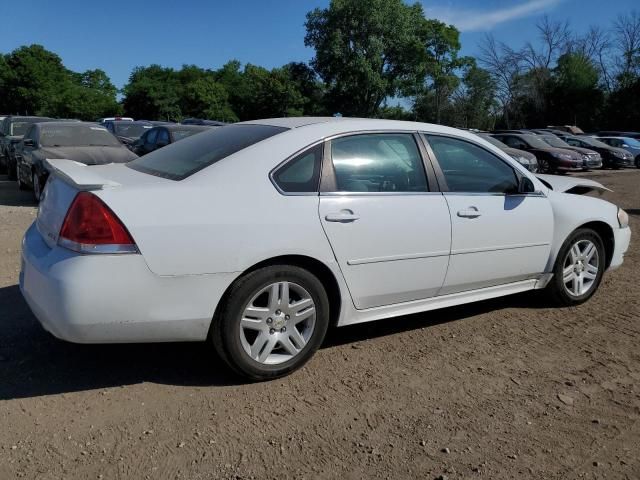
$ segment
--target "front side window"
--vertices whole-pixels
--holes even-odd
[[[517,137],[507,136],[502,139],[506,145],[507,145],[512,148],[520,149],[524,149],[527,147],[525,143],[518,138]]]
[[[335,172],[337,190],[343,192],[423,192],[428,190],[427,180],[421,156],[414,138],[412,134],[396,133],[387,134],[364,134],[338,138],[331,141],[331,153],[332,161]]]
[[[278,169],[273,175],[274,182],[283,192],[292,193],[300,193],[317,192],[318,188],[323,151],[323,145],[319,144],[300,154]]]
[[[156,142],[159,145],[168,145],[169,143],[169,132],[165,129],[163,128],[158,130],[158,132]]]
[[[428,141],[442,170],[450,192],[513,193],[518,192],[518,181],[513,168],[496,156],[480,147],[469,142],[452,138],[432,135],[427,135]]]
[[[146,135],[144,141],[144,143],[149,144],[153,144],[156,142],[156,138],[158,133],[158,129],[151,129]]]

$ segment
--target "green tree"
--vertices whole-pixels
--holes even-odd
[[[174,69],[161,67],[160,65],[152,65],[148,67],[138,67],[134,68],[128,83],[123,89],[124,97],[123,105],[126,114],[139,118],[152,119],[180,119],[182,115],[180,104],[181,84]]]
[[[181,97],[181,111],[186,116],[201,118],[212,119],[229,122],[234,122],[238,120],[237,116],[231,108],[229,104],[227,91],[223,85],[216,82],[214,78],[210,76],[206,76],[190,82],[184,85]]]
[[[495,111],[497,107],[496,96],[496,86],[491,74],[487,71],[476,66],[474,62],[464,73],[462,80],[462,87],[458,93],[454,95],[453,103],[456,114],[456,120],[454,125],[466,128],[491,129],[494,127],[495,119]]]
[[[385,99],[395,96],[418,83],[424,70],[424,16],[421,4],[407,5],[401,0],[332,0],[327,9],[315,9],[307,14],[305,45],[315,49],[315,56],[311,63],[313,67],[327,85],[327,106],[332,111],[354,116],[370,116],[375,114]]]

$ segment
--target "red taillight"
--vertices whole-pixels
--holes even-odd
[[[136,251],[135,243],[126,228],[109,207],[98,197],[88,192],[79,192],[73,201],[67,213],[62,226],[59,237],[62,245],[79,251],[113,253],[122,253]],[[117,246],[116,250],[103,248],[99,246]]]

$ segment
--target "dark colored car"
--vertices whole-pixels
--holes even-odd
[[[213,128],[212,126],[194,125],[187,125],[176,124],[170,125],[158,126],[146,131],[132,146],[132,150],[137,154],[141,156],[190,136]]]
[[[493,136],[510,147],[526,151],[535,155],[538,161],[538,168],[541,173],[563,173],[569,171],[580,171],[583,167],[583,160],[580,154],[571,150],[561,148],[553,147],[544,141],[540,136],[532,134],[494,134]]]
[[[47,117],[27,116],[7,116],[2,121],[0,127],[0,171],[7,171],[10,180],[16,180],[16,174],[15,147],[21,140],[24,134],[33,122],[46,121],[54,120]]]
[[[512,148],[501,142],[487,133],[475,133],[479,136],[509,155],[530,171],[534,173],[538,172],[538,163],[535,155],[524,150]]]
[[[610,146],[623,149],[627,151],[633,155],[635,159],[634,162],[636,167],[640,169],[640,140],[632,137],[614,136],[607,137],[598,137],[597,139]]]
[[[192,118],[186,118],[188,119],[184,119],[181,123],[184,125],[198,125],[217,126],[221,126],[228,125],[224,122],[204,119]]]
[[[554,147],[575,151],[583,158],[583,170],[588,170],[594,168],[602,168],[603,163],[601,155],[596,151],[580,147],[570,145],[554,134],[539,135],[545,142]]]
[[[592,137],[584,135],[578,136],[567,135],[559,137],[571,146],[587,148],[598,152],[602,158],[604,168],[610,168],[617,169],[633,165],[633,155],[621,148],[612,147]]]
[[[601,131],[596,133],[598,137],[618,136],[627,137],[636,139],[640,139],[640,132],[622,131]]]
[[[89,165],[99,165],[111,163],[125,163],[138,157],[123,145],[105,128],[95,123],[83,122],[49,122],[45,123],[34,123],[25,134],[17,152],[17,178],[19,189],[33,188],[34,196],[38,202],[49,173],[44,159],[69,159]]]
[[[104,127],[106,128],[114,135],[126,146],[131,149],[134,142],[140,138],[145,132],[154,127],[150,122],[142,121],[134,121],[108,120],[103,123]]]

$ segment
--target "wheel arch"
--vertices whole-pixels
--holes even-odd
[[[606,261],[606,269],[610,266],[613,256],[615,246],[614,233],[612,227],[607,223],[603,221],[592,221],[581,225],[572,231],[584,228],[592,229],[599,235],[602,240],[605,251]]]
[[[329,300],[329,304],[330,326],[336,326],[340,316],[342,308],[342,297],[338,281],[331,269],[324,263],[312,257],[301,255],[282,255],[263,260],[253,265],[242,272],[226,289],[216,307],[213,319],[215,319],[234,284],[241,278],[252,272],[262,268],[274,265],[287,265],[296,266],[304,269],[315,275],[320,281],[324,287]]]

